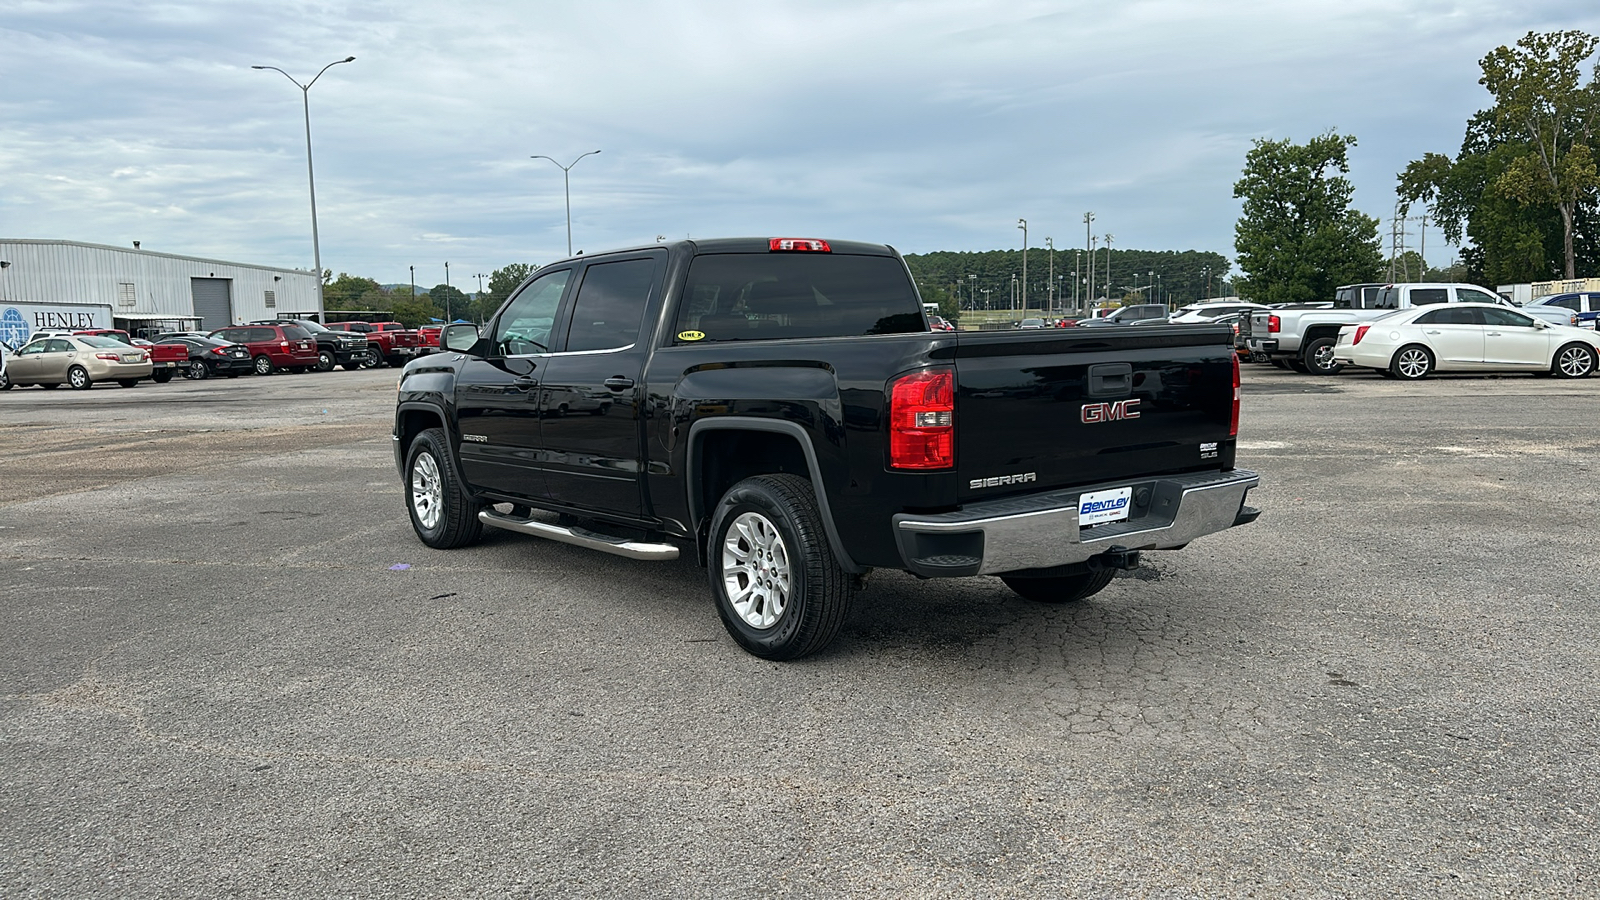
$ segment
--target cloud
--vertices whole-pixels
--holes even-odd
[[[1475,60],[1532,28],[1600,29],[1600,14],[1578,3],[1424,2],[1183,3],[931,2],[468,4],[172,2],[144,5],[20,2],[0,22],[0,78],[15,86],[0,101],[0,234],[121,244],[136,237],[163,250],[278,265],[310,266],[303,94],[280,75],[250,65],[278,65],[303,82],[331,59],[358,58],[329,70],[309,93],[324,265],[395,282],[414,264],[485,271],[515,261],[544,262],[566,251],[566,207],[560,170],[532,154],[568,159],[600,147],[570,172],[574,243],[591,251],[665,236],[796,233],[886,241],[910,251],[1016,246],[1018,216],[1062,247],[1080,241],[1084,209],[1125,248],[1230,250],[1237,205],[1230,192],[1253,137],[1305,139],[1332,127],[1361,139],[1352,159],[1358,206],[1386,216],[1395,172],[1425,151],[1453,151],[1467,116],[1484,103]]]

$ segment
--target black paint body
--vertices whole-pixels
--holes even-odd
[[[992,332],[925,332],[844,337],[685,343],[673,333],[689,266],[699,253],[769,253],[765,238],[675,243],[567,260],[542,268],[534,277],[565,267],[572,270],[552,334],[565,334],[571,300],[587,266],[647,257],[660,263],[636,344],[618,351],[565,354],[558,344],[537,355],[495,356],[486,338],[467,353],[446,350],[411,362],[402,377],[395,430],[397,462],[402,468],[410,440],[425,427],[444,427],[465,483],[484,501],[508,501],[621,525],[700,544],[717,498],[738,478],[761,471],[791,471],[811,478],[845,568],[905,568],[890,525],[894,513],[951,511],[969,502],[1154,475],[1232,469],[1233,333],[1227,326],[1187,325]],[[898,375],[933,366],[955,367],[956,464],[951,470],[900,472],[888,466],[887,386]],[[1104,403],[1139,415],[1085,424],[1083,406]],[[900,257],[888,246],[832,242],[832,253]],[[1026,482],[974,488],[972,480],[1031,473]]]

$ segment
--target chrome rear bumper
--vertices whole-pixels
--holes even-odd
[[[1238,469],[1227,472],[1206,472],[1101,484],[968,505],[957,512],[934,514],[898,514],[892,519],[896,538],[905,567],[918,575],[941,577],[993,574],[1082,563],[1114,547],[1123,550],[1176,549],[1199,537],[1253,520],[1255,511],[1243,506],[1247,492],[1260,484],[1257,473]],[[1134,499],[1130,519],[1083,528],[1079,524],[1079,495],[1121,487],[1132,487]]]

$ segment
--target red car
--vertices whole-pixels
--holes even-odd
[[[418,327],[418,355],[437,352],[440,348],[440,342],[443,325],[426,325]]]
[[[319,355],[314,337],[304,329],[292,324],[234,326],[217,330],[208,335],[213,339],[247,346],[253,360],[255,374],[269,375],[278,370],[297,372],[309,371],[318,365]]]
[[[365,333],[370,345],[385,362],[392,366],[402,366],[419,353],[419,340],[418,333],[397,322],[385,322],[371,323],[355,321],[351,322],[332,323],[327,326],[330,330]]]

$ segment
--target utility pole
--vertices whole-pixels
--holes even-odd
[[[1022,264],[1022,278],[1020,299],[1022,311],[1026,314],[1027,306],[1026,290],[1027,282],[1027,240],[1028,234],[1027,223],[1025,219],[1019,218],[1017,227],[1021,229],[1023,233]]]

